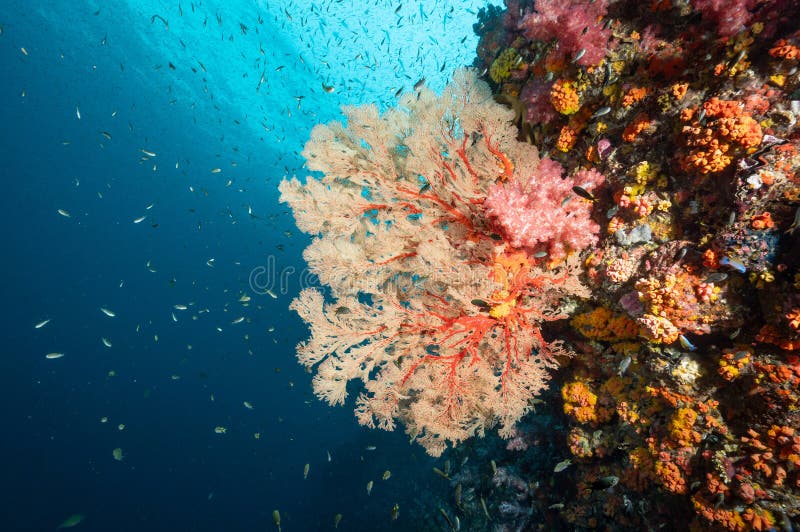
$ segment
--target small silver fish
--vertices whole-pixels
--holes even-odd
[[[602,477],[592,482],[591,487],[594,490],[598,490],[607,489],[616,485],[619,481],[619,477],[613,475],[609,476]]]
[[[586,54],[587,50],[583,48],[576,53],[572,60],[572,64],[577,62]]]
[[[800,227],[800,207],[798,207],[795,213],[794,219],[792,223],[788,229],[784,232],[791,234]]]
[[[595,118],[601,117],[607,114],[611,111],[611,107],[605,106],[597,110],[591,117]]]
[[[623,376],[630,365],[632,361],[632,356],[628,355],[620,361],[617,374],[621,377]]]
[[[723,272],[715,272],[706,277],[705,282],[708,283],[718,283],[724,281],[728,278],[728,274]]]
[[[554,468],[554,473],[558,473],[568,468],[572,463],[571,459],[568,458],[556,464]]]

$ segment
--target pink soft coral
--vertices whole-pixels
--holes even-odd
[[[578,59],[577,63],[584,66],[598,65],[605,55],[612,30],[603,28],[602,18],[607,12],[609,0],[536,0],[533,12],[526,14],[519,26],[526,38],[543,41],[558,40],[558,47],[554,52],[557,59],[564,59],[566,54],[575,55],[581,50],[585,50],[583,56]]]
[[[484,204],[488,216],[511,245],[517,248],[546,248],[552,259],[562,257],[569,251],[580,250],[596,242],[600,226],[590,219],[590,203],[576,195],[572,189],[576,184],[589,192],[604,182],[605,177],[595,169],[578,171],[571,179],[561,179],[564,169],[559,163],[548,158],[542,158],[534,174],[525,182],[513,180],[501,185],[495,185],[490,188]]]
[[[733,36],[745,28],[746,24],[750,21],[752,15],[749,10],[755,7],[757,2],[753,0],[692,0],[693,7],[703,15],[703,19],[717,24],[717,30],[720,36],[727,37]]]

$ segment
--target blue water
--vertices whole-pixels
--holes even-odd
[[[392,104],[395,92],[423,77],[438,90],[457,66],[472,63],[476,42],[471,27],[483,2],[219,1],[5,2],[0,3],[0,158],[4,236],[0,276],[3,288],[2,416],[0,526],[4,530],[53,530],[71,514],[86,516],[74,530],[275,530],[271,512],[281,510],[283,531],[332,529],[335,513],[342,513],[341,530],[415,530],[427,526],[411,516],[435,511],[435,497],[447,495],[430,469],[435,463],[401,434],[364,430],[356,424],[351,407],[331,408],[312,397],[309,377],[295,361],[294,348],[308,330],[287,307],[299,286],[307,237],[296,230],[286,206],[277,203],[277,182],[286,175],[305,175],[299,154],[313,124],[338,118],[342,104]],[[250,289],[250,273],[259,266],[285,278],[270,285],[275,297]],[[389,520],[393,504],[400,504],[399,520]],[[115,447],[123,450],[122,462],[111,456]],[[371,497],[364,488],[369,480],[376,482]],[[60,359],[45,359],[50,352],[65,353]],[[303,480],[303,464],[310,463],[309,477]],[[379,480],[388,468],[391,480]]]

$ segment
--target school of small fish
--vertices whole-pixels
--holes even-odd
[[[231,20],[226,9],[213,9],[198,1],[181,0],[131,22],[173,45],[171,58],[157,58],[148,66],[119,55],[117,75],[138,71],[161,80],[169,106],[192,111],[207,104],[221,111],[212,78],[225,76],[212,68],[218,61],[197,51],[200,47],[184,41],[179,29],[187,28],[227,46],[231,63],[241,67],[240,77],[249,83],[254,111],[246,116],[219,118],[219,124],[247,139],[255,137],[268,146],[277,146],[275,157],[287,174],[302,171],[297,152],[288,147],[298,122],[319,123],[342,103],[359,103],[380,92],[380,104],[390,103],[403,94],[425,90],[460,65],[472,61],[472,46],[465,44],[478,11],[468,5],[453,6],[442,0],[416,3],[387,0],[370,0],[360,5],[352,18],[338,15],[343,8],[355,9],[351,0],[325,0],[304,5],[294,0],[259,3],[249,19]],[[57,372],[77,361],[93,360],[92,344],[107,357],[121,356],[136,346],[133,338],[147,339],[147,347],[138,355],[145,361],[161,343],[172,343],[196,322],[210,324],[211,330],[234,337],[248,356],[266,356],[269,348],[285,342],[275,325],[263,322],[266,315],[275,323],[286,316],[286,286],[278,282],[255,286],[246,278],[225,289],[226,302],[221,306],[203,302],[208,286],[179,271],[165,258],[136,248],[136,269],[160,290],[170,290],[171,301],[159,303],[148,316],[133,301],[148,287],[139,279],[114,277],[113,288],[98,287],[104,298],[88,302],[88,310],[78,317],[96,330],[84,351],[59,345],[58,337],[67,338],[70,318],[45,307],[29,318],[29,331],[43,339],[46,360],[65,359],[48,365],[48,371]],[[195,205],[184,212],[185,227],[176,227],[165,209],[168,203],[155,192],[114,213],[115,220],[107,220],[110,231],[154,235],[173,229],[200,233],[216,223],[236,224],[255,223],[265,232],[275,232],[272,251],[280,253],[294,246],[294,233],[285,229],[284,212],[268,213],[269,206],[239,200],[256,184],[253,178],[240,176],[239,164],[246,162],[234,135],[218,137],[227,152],[215,154],[214,162],[196,162],[147,131],[147,124],[123,107],[103,109],[89,96],[71,98],[61,110],[82,133],[63,137],[58,146],[71,151],[84,144],[80,136],[87,133],[98,150],[125,149],[125,156],[142,171],[170,183],[177,183]],[[48,222],[66,232],[99,221],[89,201],[70,198],[48,207]],[[182,361],[162,374],[159,383],[142,385],[142,398],[158,393],[158,386],[185,386],[193,343],[184,342]],[[114,202],[114,180],[96,186],[86,175],[70,175],[66,183],[78,191],[91,190],[90,199],[97,202]],[[239,423],[224,414],[201,429],[224,437],[214,441],[228,441],[243,431]],[[199,262],[204,271],[234,277],[226,268],[245,269],[246,263],[213,257],[210,251]],[[120,45],[121,38],[111,26],[95,38],[94,44],[101,52]],[[272,407],[256,397],[252,401],[238,397],[232,403],[253,417]],[[121,440],[123,447],[112,448],[112,459],[127,465],[141,458],[143,453],[126,454],[131,442]],[[93,418],[122,438],[127,425],[111,413]],[[456,31],[459,45],[444,59],[437,36]],[[231,190],[220,198],[216,218],[199,204],[223,188]],[[315,481],[324,474],[313,460],[302,465],[303,480]],[[182,99],[189,79],[201,88],[205,102]],[[28,63],[40,59],[34,46],[17,46],[12,51]],[[103,368],[101,374],[110,384],[126,377],[122,368]],[[57,528],[83,526],[86,515],[76,513],[65,518]],[[275,41],[274,32],[296,37],[295,49]],[[370,460],[378,460],[384,447],[364,446]],[[343,513],[333,514],[333,529],[349,524]],[[393,521],[400,518],[399,503],[392,504],[387,515]],[[281,512],[272,512],[274,526],[281,531]],[[298,74],[317,81],[309,84],[296,84]],[[390,469],[375,475],[386,482],[393,477]],[[102,17],[108,10],[102,3],[92,15]],[[366,495],[371,497],[374,481],[366,482]],[[459,520],[442,510],[452,527]],[[324,461],[335,463],[330,451],[326,450]],[[258,441],[263,432],[248,431]],[[336,315],[351,313],[344,306]],[[132,420],[127,432],[136,432]],[[264,441],[271,433],[263,427]],[[20,96],[31,98],[24,88]],[[333,451],[338,461],[344,455]]]

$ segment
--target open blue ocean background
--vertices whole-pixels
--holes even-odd
[[[330,408],[311,394],[310,378],[295,361],[294,348],[308,331],[288,306],[304,281],[302,251],[309,238],[297,231],[287,207],[278,203],[277,183],[285,176],[306,175],[300,153],[313,125],[339,118],[342,104],[392,105],[397,90],[410,90],[420,78],[439,91],[456,67],[472,63],[477,40],[472,28],[482,1],[192,1],[30,2],[6,0],[0,4],[0,159],[4,237],[0,275],[3,288],[2,411],[0,521],[1,530],[53,530],[72,514],[84,515],[76,531],[274,530],[272,510],[280,510],[283,530],[331,530],[337,513],[342,513],[341,530],[419,530],[433,525],[412,515],[436,514],[437,498],[449,498],[447,484],[430,472],[435,462],[401,432],[387,433],[358,427],[351,408]],[[394,504],[401,508],[397,522],[389,518]],[[250,286],[254,273],[261,289]],[[111,455],[121,448],[122,461]]]

